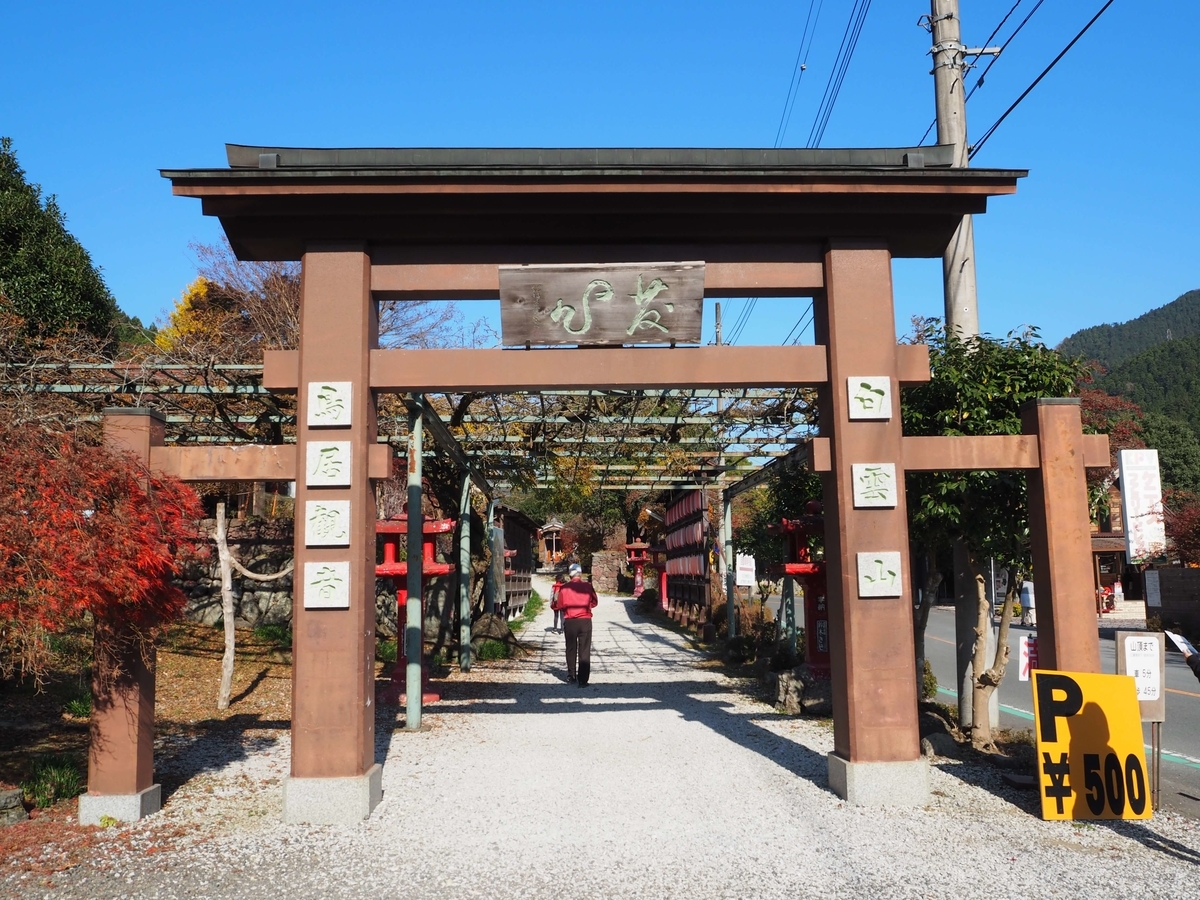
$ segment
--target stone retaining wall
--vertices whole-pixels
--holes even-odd
[[[258,574],[271,574],[287,566],[294,554],[292,519],[251,519],[228,521],[228,541],[231,553],[241,565]],[[260,583],[246,578],[235,569],[231,578],[237,626],[251,628],[269,624],[288,625],[292,624],[292,574],[271,582]],[[179,584],[189,598],[185,616],[194,621],[214,625],[222,619],[219,563],[215,542],[216,520],[209,519],[201,521],[201,530],[208,538],[209,556],[186,570]],[[425,636],[427,640],[443,643],[452,635],[457,607],[457,579],[451,576],[430,579],[426,592]],[[377,632],[386,637],[396,636],[396,587],[391,578],[378,578],[376,584]]]

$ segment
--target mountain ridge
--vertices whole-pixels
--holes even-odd
[[[1070,357],[1082,356],[1089,361],[1097,361],[1106,369],[1111,370],[1132,358],[1165,342],[1200,336],[1200,289],[1186,292],[1173,301],[1126,322],[1097,325],[1079,330],[1065,338],[1056,348],[1061,352]]]

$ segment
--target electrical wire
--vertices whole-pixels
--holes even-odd
[[[777,148],[782,145],[799,92],[800,83],[807,68],[808,58],[824,1],[811,0],[792,74],[773,147]],[[815,4],[816,16],[813,15]],[[812,27],[810,37],[810,22]]]
[[[991,137],[1002,123],[1033,90],[1041,81],[1083,36],[1112,4],[1115,0],[1108,0],[1080,31],[1008,108],[984,134],[977,144],[969,148],[968,159],[972,159]]]
[[[725,342],[728,346],[736,343],[749,320],[750,316],[753,312],[759,298],[754,297],[747,299],[734,325],[730,328],[730,332]]]
[[[975,91],[982,86],[987,75],[990,70],[1013,40],[1043,4],[1044,0],[1038,0],[1033,8],[1017,26],[1012,33],[1001,46],[999,51],[989,62],[966,95],[964,102],[968,101]],[[993,39],[990,36],[984,46]]]
[[[819,146],[839,95],[842,84],[856,48],[865,20],[871,4],[871,0],[855,0],[844,32],[843,37],[809,136],[806,146],[811,149]]]
[[[782,342],[783,346],[798,344],[805,330],[811,323],[814,311],[814,304],[810,303],[809,307],[798,319]]]

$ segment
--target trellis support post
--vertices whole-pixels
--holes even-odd
[[[406,619],[404,631],[407,662],[406,676],[406,731],[417,731],[421,728],[422,706],[423,609],[422,558],[423,526],[422,501],[422,448],[423,428],[422,411],[425,398],[417,396],[407,418],[409,426],[407,480],[407,590]]]

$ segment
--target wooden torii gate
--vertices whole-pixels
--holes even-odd
[[[989,196],[1014,192],[1021,170],[952,169],[950,147],[867,150],[322,150],[229,146],[229,168],[167,171],[177,195],[201,197],[205,214],[217,215],[240,259],[301,259],[303,275],[299,351],[265,355],[264,386],[298,391],[297,448],[156,448],[141,435],[134,441],[158,469],[228,480],[235,469],[257,478],[297,478],[292,769],[284,790],[285,820],[316,823],[362,821],[379,801],[381,773],[374,759],[373,659],[374,559],[375,396],[379,392],[497,392],[544,389],[643,389],[813,386],[818,390],[821,435],[813,454],[823,475],[831,630],[835,739],[828,761],[830,788],[854,804],[924,804],[928,797],[928,769],[919,751],[904,470],[1028,468],[1042,650],[1048,667],[1098,672],[1084,466],[1108,464],[1106,437],[1084,438],[1075,401],[1039,401],[1023,410],[1024,435],[976,438],[904,438],[897,389],[929,379],[928,348],[896,343],[891,276],[892,257],[940,257],[962,215],[983,213]],[[499,266],[535,263],[650,263],[669,260],[705,260],[705,297],[814,297],[817,346],[479,350],[380,350],[377,339],[377,303],[413,299],[485,299],[499,296]],[[88,792],[151,789],[151,746],[114,719],[100,719]],[[307,538],[333,515],[346,524],[347,538],[336,545]],[[106,781],[97,754],[137,776]]]

